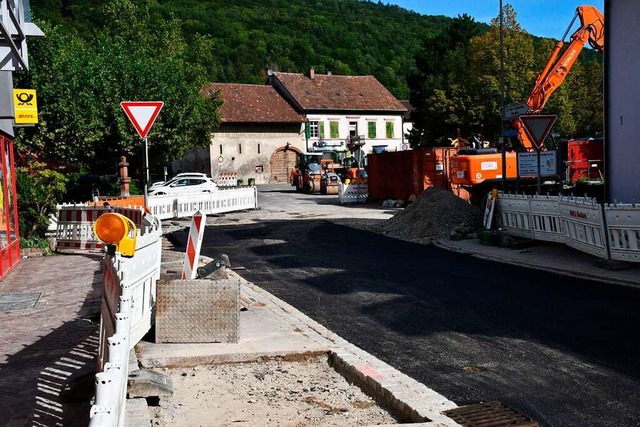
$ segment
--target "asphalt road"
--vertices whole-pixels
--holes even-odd
[[[546,426],[640,426],[640,292],[479,259],[430,246],[415,244],[313,218],[316,197],[285,192],[260,194],[263,211],[296,212],[289,220],[266,219],[250,224],[209,227],[206,232],[201,254],[213,257],[226,252],[234,266],[243,265],[242,276],[287,302],[349,341],[461,405],[482,401],[499,400]],[[326,198],[317,211],[332,209]],[[175,235],[186,242],[186,232]]]

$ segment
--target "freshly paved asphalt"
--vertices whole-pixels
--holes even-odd
[[[239,273],[246,279],[295,307],[342,337],[460,405],[482,401],[499,400],[547,426],[623,426],[640,425],[640,338],[637,326],[640,322],[640,294],[638,290],[555,274],[551,264],[548,271],[534,270],[477,258],[427,245],[416,244],[334,224],[328,220],[274,220],[207,228],[201,254],[212,257],[226,252],[233,265],[245,267]],[[291,203],[305,202],[301,195],[294,195]],[[186,240],[186,233],[176,233],[176,238]],[[281,210],[286,210],[286,202],[280,202]]]

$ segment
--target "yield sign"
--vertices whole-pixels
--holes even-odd
[[[528,135],[531,139],[537,150],[540,150],[543,145],[543,143],[550,131],[557,118],[557,115],[524,115],[519,117],[520,121]]]
[[[140,101],[138,102],[121,102],[121,106],[142,139],[145,139],[148,133],[164,104],[162,101]]]

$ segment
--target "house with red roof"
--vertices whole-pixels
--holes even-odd
[[[373,76],[344,76],[328,74],[316,74],[312,67],[308,74],[269,72],[266,85],[213,83],[204,91],[219,96],[223,103],[220,109],[221,124],[212,134],[211,145],[208,150],[190,152],[181,160],[173,163],[173,171],[203,171],[215,178],[222,172],[234,172],[246,183],[252,178],[256,184],[287,182],[295,165],[296,152],[325,151],[340,151],[365,163],[366,156],[374,150],[401,150],[404,142],[403,125],[407,108],[398,100]]]

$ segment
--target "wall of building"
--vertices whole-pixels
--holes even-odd
[[[294,124],[226,124],[212,133],[211,146],[207,149],[188,151],[183,158],[172,163],[173,174],[190,171],[207,173],[215,179],[222,172],[234,172],[246,185],[249,179],[254,179],[256,184],[266,184],[271,180],[270,160],[276,150],[290,144],[303,152],[305,145],[304,126],[300,123]]]
[[[372,115],[364,114],[360,115],[352,114],[347,115],[327,114],[308,114],[307,118],[309,122],[318,122],[324,124],[324,133],[319,133],[319,137],[313,137],[309,139],[309,150],[312,151],[315,143],[321,140],[333,145],[345,141],[350,134],[350,123],[357,123],[357,134],[364,137],[365,145],[361,148],[366,154],[370,154],[373,150],[373,146],[387,145],[387,151],[401,151],[404,140],[403,131],[403,121],[401,115]],[[338,122],[338,138],[332,138],[330,122]],[[375,123],[376,133],[376,138],[369,138],[369,122]],[[387,123],[393,123],[393,136],[390,138],[387,137]]]
[[[606,79],[605,102],[606,125],[605,130],[605,147],[607,200],[611,202],[631,203],[640,201],[640,170],[637,166],[640,159],[640,86],[637,81],[640,74],[640,3],[636,0],[618,0],[605,2],[606,41],[605,54]]]

